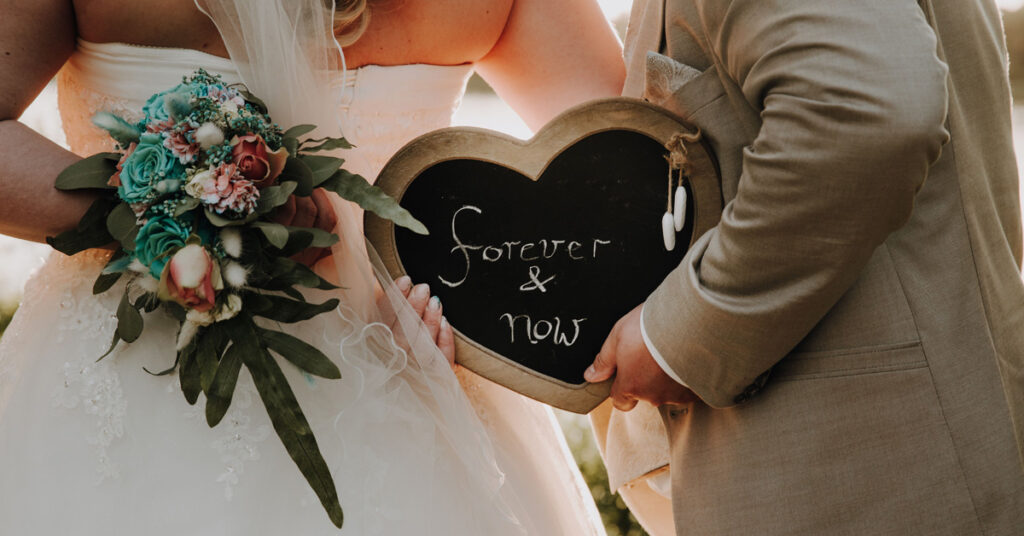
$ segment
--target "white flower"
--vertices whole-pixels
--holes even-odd
[[[232,100],[228,100],[221,103],[220,106],[220,111],[225,114],[232,118],[238,117],[238,105]]]
[[[221,231],[220,236],[223,248],[228,255],[234,258],[240,257],[242,253],[242,241],[240,233],[237,229],[231,228],[225,228]],[[242,286],[240,285],[232,285],[235,286]]]
[[[214,317],[217,322],[228,320],[236,316],[241,311],[243,303],[241,297],[231,293],[216,313]]]
[[[202,149],[207,149],[213,146],[222,144],[225,140],[224,132],[212,122],[205,122],[194,133],[196,140]]]
[[[242,287],[246,284],[248,272],[243,266],[235,262],[228,262],[223,267],[222,274],[225,281],[229,286],[237,288]]]
[[[194,174],[185,187],[186,193],[195,198],[202,200],[207,191],[212,189],[215,190],[215,177],[212,169],[207,169]]]

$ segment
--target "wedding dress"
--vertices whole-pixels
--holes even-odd
[[[115,328],[119,291],[93,296],[90,288],[110,253],[94,249],[69,258],[55,252],[26,286],[23,304],[0,343],[0,535],[167,535],[338,534],[276,436],[247,372],[243,370],[231,408],[219,427],[208,429],[203,417],[203,398],[194,408],[185,402],[174,376],[149,375],[172,364],[176,324],[160,310],[147,316],[144,336],[100,361]],[[356,334],[337,317],[321,316],[293,327],[290,332],[326,351],[342,368],[343,380],[312,379],[293,367],[285,371],[313,428],[337,485],[346,517],[342,535],[580,535],[603,534],[598,515],[548,408],[463,371],[459,373],[464,392],[445,362],[417,363],[393,345],[381,344],[381,327],[368,326]],[[404,65],[351,69],[336,90],[344,133],[358,148],[346,152],[346,167],[371,179],[395,150],[418,134],[448,125],[465,89],[472,66]],[[104,110],[135,120],[147,96],[176,84],[198,66],[233,83],[240,79],[231,61],[192,50],[81,42],[59,75],[59,106],[70,149],[83,155],[111,149],[109,138],[89,123],[92,114]],[[382,366],[364,366],[357,355],[368,355]],[[430,387],[424,377],[431,374],[439,387]]]

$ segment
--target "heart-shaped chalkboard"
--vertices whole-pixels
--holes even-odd
[[[608,99],[581,105],[557,117],[528,142],[476,128],[449,128],[426,134],[403,147],[382,170],[377,183],[430,229],[430,236],[417,235],[367,213],[366,232],[393,277],[407,273],[416,282],[427,282],[445,305],[445,314],[457,333],[457,361],[475,372],[512,389],[558,407],[585,414],[608,396],[608,384],[590,385],[582,378],[616,321],[643,301],[678,264],[689,244],[718,221],[722,204],[717,168],[706,145],[698,141],[695,130],[666,111],[633,99]],[[661,222],[677,179],[670,179],[667,143],[676,138],[675,162],[685,159],[687,201],[686,219],[673,252],[666,249]],[[687,134],[685,141],[674,135]]]

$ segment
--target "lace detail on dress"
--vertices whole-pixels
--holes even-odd
[[[254,399],[257,395],[253,381],[246,371],[240,373],[230,408],[213,432],[220,435],[211,442],[211,447],[218,453],[223,464],[223,470],[216,478],[216,482],[224,484],[224,498],[229,501],[233,500],[235,487],[239,484],[241,476],[245,469],[245,462],[260,460],[261,454],[258,445],[271,436],[272,428],[266,424],[254,426],[252,422],[252,409]],[[195,421],[197,426],[207,426],[205,414],[205,397],[201,397],[202,401],[191,407],[184,413],[186,418]],[[180,382],[176,380],[167,390],[180,399]]]
[[[63,382],[53,391],[52,404],[54,408],[79,409],[95,419],[95,434],[86,437],[86,441],[95,448],[97,456],[98,485],[109,478],[118,478],[119,470],[108,454],[108,448],[126,432],[124,422],[127,411],[127,405],[116,368],[117,352],[98,362],[97,358],[105,351],[116,325],[114,304],[110,295],[92,296],[91,289],[94,278],[109,256],[109,252],[91,250],[72,257],[55,254],[34,279],[26,294],[26,301],[35,301],[57,289],[58,311],[57,329],[55,335],[57,343],[70,339],[76,342],[77,353],[69,357],[60,367]],[[42,289],[35,286],[46,282]]]
[[[58,104],[61,118],[68,145],[71,151],[80,155],[87,155],[114,150],[115,142],[101,130],[92,124],[92,116],[99,111],[106,111],[117,115],[131,122],[142,119],[142,111],[129,100],[106,94],[98,93],[79,81],[75,76],[68,74],[67,67],[58,73]]]

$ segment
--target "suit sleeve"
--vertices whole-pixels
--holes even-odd
[[[857,278],[874,250],[909,219],[915,196],[949,136],[944,126],[947,104],[946,67],[937,54],[937,40],[916,2],[908,0],[827,1],[735,0],[709,31],[709,47],[727,76],[737,82],[748,104],[761,113],[762,125],[752,144],[744,149],[737,194],[726,206],[720,224],[700,238],[681,264],[646,301],[643,320],[647,336],[679,378],[711,406],[724,407],[741,401],[741,394],[806,336]]]

